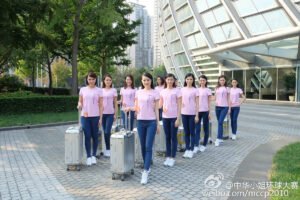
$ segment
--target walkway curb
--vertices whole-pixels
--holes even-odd
[[[247,194],[247,190],[257,192],[267,192],[267,189],[259,189],[257,184],[270,182],[269,178],[271,169],[272,169],[273,158],[279,150],[288,145],[296,142],[300,141],[300,137],[296,136],[287,136],[286,138],[278,140],[274,140],[265,144],[259,146],[247,155],[247,156],[239,166],[237,170],[233,179],[232,183],[246,183],[251,185],[254,184],[255,185],[253,189],[249,189],[241,188],[240,189],[232,188],[231,192],[237,193],[241,192]],[[265,198],[261,196],[248,196],[242,198],[245,199],[254,200],[261,199],[269,199],[269,197]],[[230,196],[227,200],[236,200],[241,199],[241,196],[235,196],[237,197]]]
[[[44,127],[59,126],[67,125],[76,124],[79,122],[77,121],[69,121],[67,122],[63,122],[51,123],[43,124],[29,125],[19,126],[3,127],[0,128],[0,133],[1,131],[18,130],[25,129],[40,128]]]

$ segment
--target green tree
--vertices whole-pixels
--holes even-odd
[[[53,62],[52,67],[52,74],[54,82],[55,87],[62,87],[67,88],[65,87],[70,87],[68,84],[68,78],[72,77],[71,76],[71,66],[68,66],[68,65],[65,60],[61,59],[57,60],[58,61]]]

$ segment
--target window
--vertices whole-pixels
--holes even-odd
[[[257,11],[251,0],[238,0],[240,1],[235,1],[233,2],[235,7],[238,12],[240,16],[245,16],[251,14],[258,12]],[[263,1],[265,0],[261,0],[259,1]]]
[[[174,5],[175,9],[187,1],[185,0],[174,0]]]
[[[167,32],[167,38],[169,42],[170,42],[178,38],[178,36],[175,28],[172,29]]]
[[[183,35],[185,35],[189,33],[194,32],[199,30],[198,26],[195,22],[194,18],[190,19],[192,20],[185,21],[185,22],[181,24],[181,29],[183,33]]]
[[[273,31],[284,28],[289,27],[293,26],[292,25],[288,17],[282,9],[278,9],[280,10],[277,10],[265,13],[263,15],[271,29]]]
[[[213,26],[217,24],[217,22],[214,16],[212,11],[209,11],[205,13],[202,15],[202,17],[207,28],[208,27]]]
[[[228,40],[239,38],[240,38],[240,34],[235,25],[233,24],[235,23],[230,23],[222,25],[222,28],[226,38]]]
[[[172,53],[179,52],[183,50],[182,46],[179,40],[170,44],[170,49]]]
[[[209,31],[212,37],[214,42],[216,43],[220,43],[221,42],[226,41],[225,35],[224,35],[223,31],[220,26],[219,26],[209,29]]]
[[[180,21],[187,18],[188,17],[192,15],[190,8],[188,6],[184,6],[186,7],[180,9],[180,10],[177,11],[177,16],[179,21]]]
[[[230,19],[224,7],[222,6],[220,7],[219,7],[213,10],[213,12],[214,14],[218,24],[222,23],[223,22],[229,21]]]
[[[202,37],[200,33],[198,33],[193,35],[192,35],[186,38],[187,40],[188,48],[191,49],[205,47],[206,45],[206,44]]]
[[[177,66],[179,66],[188,65],[189,63],[187,58],[185,54],[186,53],[181,53],[183,54],[179,54],[175,56],[175,61]]]
[[[250,30],[251,34],[256,35],[270,32],[270,29],[268,25],[264,19],[261,15],[256,15],[251,17],[245,18],[245,21],[249,30]]]
[[[257,10],[257,11],[261,11],[271,8],[276,7],[278,6],[275,0],[252,0],[252,1],[254,4]]]
[[[207,6],[206,0],[195,0],[195,3],[198,11],[201,12],[202,12],[208,9],[208,4]]]

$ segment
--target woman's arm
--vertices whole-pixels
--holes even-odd
[[[118,119],[117,118],[118,110],[118,106],[117,97],[114,97],[114,109],[115,111],[114,116],[114,120]]]
[[[180,98],[177,98],[177,120],[175,122],[175,127],[179,127],[180,122],[181,118],[181,111],[182,97],[178,97]]]
[[[100,115],[99,124],[101,125],[102,124],[103,110],[103,97],[99,97],[98,103],[99,105],[99,111]]]
[[[241,95],[242,99],[241,104],[245,102],[246,100],[246,98],[244,94],[242,93]]]
[[[82,108],[83,102],[83,98],[80,94],[78,102],[77,109],[81,110]]]
[[[160,126],[159,121],[159,100],[155,100],[155,112],[157,124],[157,133],[161,132],[160,131],[160,127],[159,129]]]

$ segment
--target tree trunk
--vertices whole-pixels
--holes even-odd
[[[74,23],[73,37],[72,52],[72,95],[77,95],[78,91],[78,76],[77,63],[78,51],[79,41],[80,23],[79,24],[81,12],[83,5],[85,1],[83,0],[79,0],[79,2],[76,9],[77,9],[76,12]]]
[[[35,88],[35,68],[36,68],[33,64],[31,77],[32,81],[32,89],[33,87],[32,91],[34,92]]]
[[[47,58],[47,64],[48,72],[49,84],[48,88],[49,92],[49,95],[52,95],[53,93],[52,80],[52,76],[51,65],[54,59],[55,58],[51,58],[51,60],[48,55]]]

